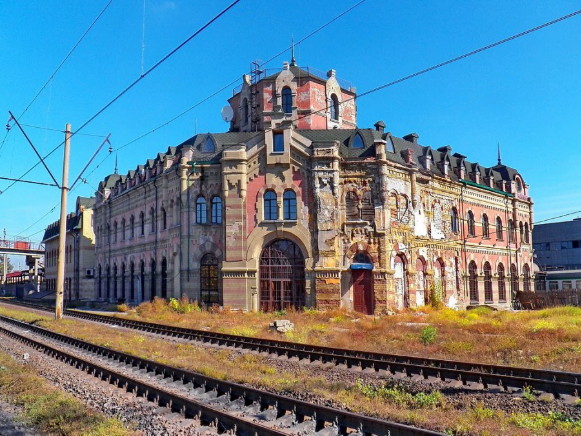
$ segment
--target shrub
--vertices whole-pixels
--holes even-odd
[[[117,305],[117,311],[120,312],[127,312],[129,308],[130,307],[126,304],[121,304]]]
[[[426,326],[421,330],[420,335],[420,341],[426,346],[431,344],[435,342],[436,337],[437,333],[437,329],[435,327],[431,326]]]

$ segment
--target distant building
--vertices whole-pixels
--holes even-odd
[[[539,269],[537,276],[536,285],[538,289],[555,290],[562,290],[581,289],[581,217],[570,221],[535,225],[533,233],[535,262]]]
[[[486,168],[445,146],[436,149],[420,145],[415,133],[396,138],[380,120],[371,128],[358,128],[354,88],[337,78],[333,69],[325,75],[290,63],[272,74],[244,76],[241,87],[235,90],[222,114],[230,124],[229,132],[198,134],[123,175],[111,174],[99,184],[95,208],[96,252],[96,298],[111,301],[121,298],[136,302],[157,297],[167,298],[185,295],[208,305],[217,304],[247,310],[274,310],[305,306],[323,308],[345,307],[369,314],[426,304],[432,298],[438,298],[451,307],[486,304],[507,308],[518,289],[531,289],[532,267],[531,226],[532,204],[525,181],[518,171],[501,163]]]
[[[75,211],[67,216],[67,232],[65,246],[65,270],[64,293],[65,301],[76,300],[90,300],[94,298],[95,253],[93,222],[93,209],[95,198],[77,197]],[[55,291],[56,287],[58,245],[60,220],[48,226],[43,237],[43,242],[45,246],[45,278],[46,290]]]

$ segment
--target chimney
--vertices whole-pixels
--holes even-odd
[[[374,126],[376,129],[376,131],[380,132],[382,135],[386,126],[384,122],[380,120],[374,124]]]

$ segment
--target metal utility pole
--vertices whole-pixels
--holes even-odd
[[[62,182],[61,187],[61,206],[60,213],[58,254],[57,261],[56,295],[55,308],[55,319],[62,319],[63,310],[64,284],[65,256],[66,235],[67,225],[66,220],[67,216],[66,211],[67,206],[68,184],[69,162],[70,146],[71,128],[71,124],[66,124],[65,135]]]

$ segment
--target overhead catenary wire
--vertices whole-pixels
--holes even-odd
[[[82,130],[118,100],[163,63],[181,49],[189,42],[196,37],[242,0],[234,0],[233,2],[212,18],[176,47],[158,61],[151,67],[132,82],[112,99],[102,107],[79,127],[75,131],[71,133],[71,138]],[[46,159],[59,149],[64,144],[64,140],[56,146],[48,153],[43,157]],[[37,163],[24,173],[21,177],[25,177],[29,173],[39,164]],[[1,192],[0,195],[12,187],[18,181],[15,181]]]
[[[344,104],[350,101],[366,96],[394,85],[442,67],[482,52],[531,33],[575,16],[581,13],[581,9],[573,12],[516,34],[450,59],[421,70],[398,79],[378,86],[362,93],[350,99],[338,103]],[[116,149],[117,151],[135,142],[152,133],[162,127],[172,122],[198,105],[232,85],[230,83],[215,93],[163,124]],[[329,110],[329,105],[321,109],[312,111],[301,115],[300,119],[308,117]],[[87,177],[91,175],[104,162],[105,158],[89,173]],[[297,45],[318,31],[325,26],[321,26],[321,28],[310,34],[298,42]],[[256,136],[261,135],[273,129],[268,128],[263,131],[257,132]],[[340,15],[342,16],[354,7],[359,6],[360,2]],[[289,49],[285,49],[282,53]]]
[[[154,133],[160,129],[167,126],[214,97],[237,83],[239,79],[238,77],[222,87],[183,111],[163,123],[117,148],[113,151],[119,151],[148,136]],[[286,52],[294,46],[298,46],[324,29],[334,22],[365,2],[367,0],[361,0],[340,13],[314,30],[298,41],[285,48],[265,61],[259,64],[259,68],[263,67]],[[99,163],[88,175],[89,177],[110,155],[106,155]]]

